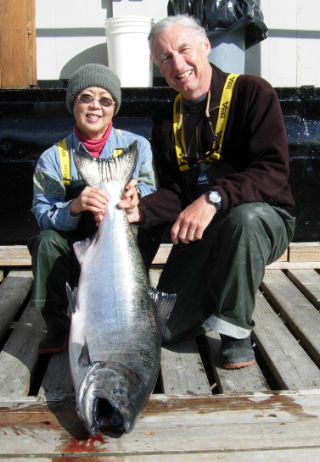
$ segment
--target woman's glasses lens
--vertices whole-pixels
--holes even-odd
[[[89,104],[93,102],[95,99],[92,95],[84,94],[83,94],[79,96],[80,101],[85,104]],[[109,107],[113,105],[114,103],[115,102],[111,99],[106,97],[102,97],[101,99],[98,99],[100,105],[104,106],[105,107]]]

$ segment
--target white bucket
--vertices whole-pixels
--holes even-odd
[[[108,66],[117,74],[120,79],[122,87],[153,87],[153,61],[150,53],[147,39],[149,34],[153,19],[149,17],[137,16],[126,16],[122,17],[117,17],[106,19],[106,38],[108,50]]]
[[[210,35],[210,31],[207,35],[211,45],[211,51],[208,57],[209,61],[225,72],[231,73],[244,74],[245,64],[245,28],[240,28],[236,30],[224,32],[217,34]]]

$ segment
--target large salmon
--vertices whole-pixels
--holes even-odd
[[[125,188],[131,178],[137,161],[137,145],[134,143],[117,157],[110,159],[97,159],[86,153],[74,151],[74,159],[77,167],[86,184],[106,191],[110,199],[107,203],[107,212],[96,233],[92,238],[75,244],[74,248],[81,267],[77,296],[67,287],[68,295],[72,310],[72,316],[69,349],[71,372],[75,388],[78,415],[91,435],[96,435],[99,429],[112,436],[119,436],[132,430],[136,421],[154,388],[159,371],[162,330],[175,302],[175,296],[164,294],[149,287],[147,274],[134,236],[124,211],[116,208]]]

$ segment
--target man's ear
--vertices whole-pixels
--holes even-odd
[[[208,37],[205,37],[204,42],[205,43],[203,43],[206,51],[207,57],[211,51],[211,45],[209,40]]]

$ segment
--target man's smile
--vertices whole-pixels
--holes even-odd
[[[192,69],[190,70],[183,73],[184,74],[177,75],[177,79],[181,80],[182,79],[188,77],[192,74],[193,70]]]

